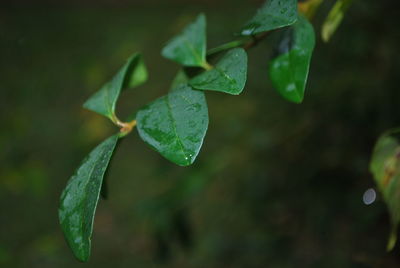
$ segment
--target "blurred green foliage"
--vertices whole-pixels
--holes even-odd
[[[108,174],[109,199],[99,203],[94,230],[92,259],[85,267],[332,267],[397,267],[400,262],[398,246],[389,254],[385,250],[390,223],[382,197],[368,207],[361,202],[364,191],[374,185],[368,170],[368,163],[375,139],[386,129],[400,125],[399,99],[399,36],[396,9],[392,0],[378,1],[356,1],[330,43],[324,44],[318,39],[311,67],[308,87],[303,105],[287,104],[272,88],[267,78],[267,70],[273,42],[279,36],[273,35],[249,53],[249,83],[240,98],[211,92],[207,95],[210,117],[209,131],[196,163],[188,168],[176,167],[151,150],[134,135],[121,142]],[[132,52],[142,52],[151,75],[148,83],[140,89],[125,93],[119,104],[121,114],[126,115],[166,92],[179,66],[162,58],[160,52],[166,41],[201,12],[207,13],[209,47],[227,42],[258,6],[254,2],[228,1],[186,1],[169,5],[160,0],[160,6],[130,4],[98,7],[93,4],[58,7],[0,7],[0,93],[0,117],[2,124],[0,134],[0,205],[3,213],[1,217],[0,267],[80,267],[66,245],[57,221],[57,209],[59,196],[69,177],[85,155],[104,138],[116,130],[107,120],[80,108],[84,100],[109,79]],[[316,14],[316,25],[320,25],[329,11],[329,5]]]

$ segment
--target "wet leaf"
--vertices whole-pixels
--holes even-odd
[[[59,209],[59,218],[61,226],[68,244],[77,258],[81,261],[87,261],[90,255],[91,239],[93,228],[93,222],[103,180],[104,175],[115,147],[119,138],[119,134],[116,134],[103,142],[95,148],[81,164],[74,175],[70,179],[66,187],[61,196],[61,201]]]
[[[197,156],[202,145],[208,126],[208,110],[206,100],[203,92],[194,90],[188,85],[179,85],[177,89],[173,90],[167,95],[156,100],[138,111],[136,119],[137,121],[137,128],[140,136],[143,140],[167,159],[179,165],[184,166],[192,164]]]
[[[347,11],[353,1],[354,0],[337,0],[335,4],[331,10],[330,11],[327,17],[322,26],[322,37],[323,41],[328,42],[337,29],[341,23],[344,17],[345,12]]]
[[[390,212],[392,225],[393,229],[389,238],[388,245],[388,249],[391,250],[394,246],[396,242],[396,233],[397,227],[400,221],[400,141],[399,143],[400,135],[400,129],[389,131],[381,136],[376,143],[372,156],[370,164],[370,170],[379,189],[382,194]]]
[[[259,9],[254,17],[249,21],[246,24],[241,31],[241,35],[247,36],[250,35],[254,35],[263,32],[269,31],[291,25],[295,23],[297,19],[297,0],[267,0],[263,6]]]
[[[87,109],[95,112],[105,116],[109,118],[114,122],[115,116],[115,112],[116,104],[120,94],[121,90],[128,88],[132,88],[140,85],[146,81],[148,76],[146,68],[140,54],[135,54],[129,58],[127,62],[118,72],[115,76],[98,91],[93,95],[84,103],[83,107]]]
[[[162,55],[166,58],[172,60],[186,66],[196,67],[200,67],[209,68],[206,59],[206,19],[204,14],[200,14],[195,21],[186,27],[181,34],[175,37],[169,41],[162,51]]]
[[[213,69],[206,71],[201,74],[190,80],[190,84],[193,88],[201,90],[209,90],[218,91],[234,95],[240,94],[244,88],[246,82],[247,76],[247,54],[245,50],[241,48],[237,48],[231,50],[226,53]]]
[[[308,76],[310,63],[315,43],[315,34],[312,25],[304,17],[300,16],[298,21],[291,28],[287,29],[282,39],[279,44],[278,56],[271,60],[269,67],[269,74],[272,81],[273,85],[282,96],[288,100],[297,103],[302,103],[304,96],[305,88]]]

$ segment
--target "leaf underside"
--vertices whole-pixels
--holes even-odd
[[[204,14],[200,14],[195,21],[186,27],[181,34],[175,37],[169,41],[162,51],[162,56],[168,59],[172,60],[185,66],[194,67],[203,67],[207,64],[206,59],[206,19]]]
[[[93,228],[94,217],[102,185],[104,175],[115,147],[119,138],[118,133],[103,142],[94,149],[83,161],[75,173],[70,179],[61,196],[61,201],[59,209],[59,219],[63,232],[68,244],[79,261],[87,261],[90,255],[91,239]]]
[[[245,50],[241,48],[236,48],[227,52],[222,58],[216,65],[213,69],[206,71],[201,74],[190,80],[190,84],[193,88],[201,90],[209,90],[218,91],[234,95],[240,94],[243,90],[246,82],[247,76],[247,54]]]
[[[181,84],[175,89],[169,92],[169,94],[154,101],[138,111],[136,119],[138,132],[141,138],[154,149],[167,159],[179,165],[184,166],[192,164],[197,156],[202,145],[208,126],[208,110],[206,100],[203,92],[194,90],[188,85]]]
[[[305,89],[307,81],[312,54],[315,44],[315,34],[312,26],[305,17],[300,16],[297,22],[292,26],[294,27],[288,29],[280,42],[278,54],[280,53],[276,58],[272,59],[269,65],[269,75],[273,85],[278,92],[286,99],[292,102],[299,103],[303,101]]]
[[[392,227],[393,229],[388,242],[388,249],[391,250],[395,245],[397,228],[400,221],[400,141],[399,143],[400,134],[400,130],[394,130],[386,133],[379,138],[375,146],[370,163],[370,170],[379,189],[388,207],[391,218]]]
[[[265,4],[259,9],[254,17],[249,21],[246,24],[241,31],[241,35],[246,36],[253,35],[264,32],[269,31],[291,25],[295,23],[297,19],[297,0],[267,0]]]
[[[116,104],[119,97],[120,93],[123,89],[136,87],[142,84],[146,81],[148,76],[146,68],[140,54],[135,54],[129,58],[127,62],[110,81],[105,84],[101,89],[94,94],[84,103],[83,107],[87,109],[95,112],[111,119],[112,120],[114,119],[115,115]]]

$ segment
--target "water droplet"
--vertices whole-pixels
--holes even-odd
[[[246,29],[242,31],[242,35],[251,35],[253,33],[254,29],[254,28],[250,29]]]
[[[373,203],[376,199],[376,193],[374,189],[372,188],[370,188],[366,190],[363,195],[363,202],[365,205],[369,205]]]
[[[289,92],[293,91],[297,88],[296,87],[294,83],[290,83],[286,88],[286,91]]]
[[[184,109],[189,112],[194,111],[197,109],[192,105],[188,106]]]

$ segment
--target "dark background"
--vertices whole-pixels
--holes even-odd
[[[314,20],[318,37],[304,103],[299,105],[286,102],[272,88],[267,76],[267,67],[277,35],[272,35],[249,53],[249,77],[245,92],[239,97],[207,92],[210,122],[204,145],[194,165],[186,168],[177,167],[161,157],[141,141],[135,131],[122,142],[111,164],[109,176],[109,200],[100,202],[96,215],[91,258],[89,264],[81,264],[75,260],[65,242],[58,223],[57,208],[61,191],[79,163],[94,146],[117,130],[111,123],[96,114],[83,110],[80,104],[111,77],[133,52],[142,52],[150,73],[150,80],[144,86],[124,93],[119,103],[118,114],[123,118],[150,101],[166,93],[179,66],[159,56],[160,51],[167,40],[177,33],[200,12],[205,12],[208,19],[208,43],[210,48],[233,39],[233,35],[263,1],[168,1],[164,0],[128,1],[13,1],[0,2],[0,267],[295,267],[399,267],[400,246],[389,254],[385,250],[390,227],[385,205],[379,195],[376,202],[368,206],[362,202],[363,192],[375,185],[367,167],[373,145],[379,135],[386,129],[400,125],[399,57],[400,37],[396,1],[356,1],[330,43],[324,44],[319,37],[320,25],[334,1],[327,0]]]

